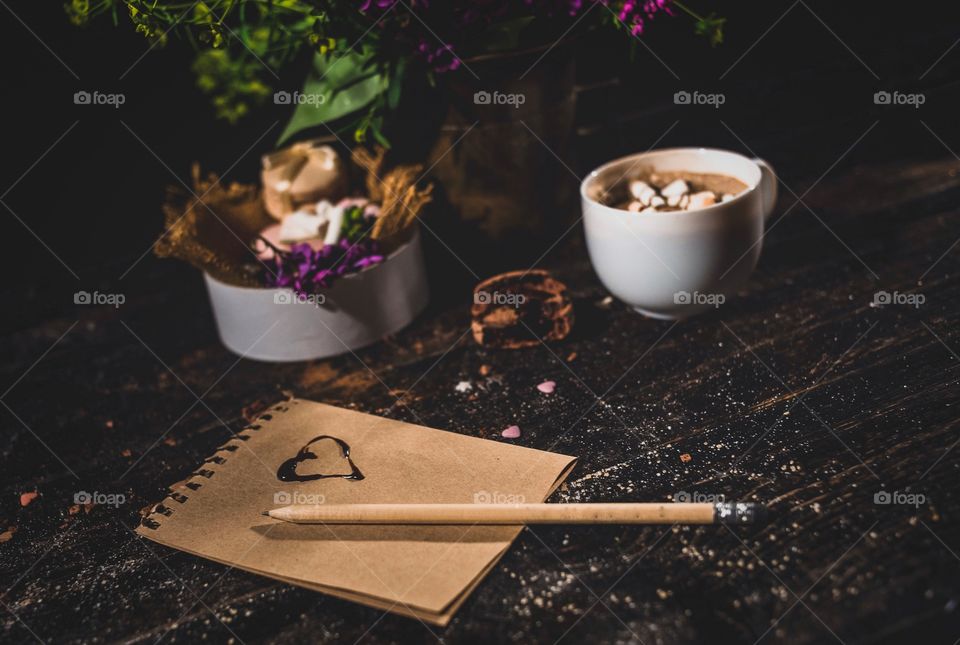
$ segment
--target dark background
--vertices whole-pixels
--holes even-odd
[[[56,3],[16,2],[8,5],[26,25],[6,10],[0,52],[5,62],[4,204],[3,302],[8,303],[3,328],[18,330],[49,313],[71,309],[76,290],[122,292],[129,298],[148,298],[159,290],[198,291],[201,277],[185,268],[144,255],[161,230],[163,187],[177,183],[171,172],[187,182],[192,161],[235,181],[256,181],[261,154],[271,150],[290,112],[269,102],[235,128],[215,118],[207,98],[195,87],[189,47],[173,38],[139,60],[149,46],[127,23],[116,28],[105,18],[81,30],[70,25]],[[692,34],[692,21],[684,15],[654,20],[643,40],[652,51],[637,46],[632,63],[625,36],[607,31],[576,40],[579,94],[576,143],[569,164],[580,176],[605,160],[652,146],[697,145],[723,147],[748,153],[744,144],[773,163],[789,186],[796,181],[796,159],[825,170],[875,119],[881,122],[838,166],[864,158],[899,160],[909,157],[950,154],[945,147],[959,148],[955,111],[960,53],[953,50],[919,80],[955,41],[958,12],[936,3],[909,10],[902,4],[729,2],[696,8],[727,17],[726,42],[715,48]],[[872,93],[883,88],[926,92],[927,103],[920,109],[873,105]],[[73,104],[73,93],[82,89],[124,93],[127,102],[119,108]],[[673,105],[674,91],[724,92],[726,103],[720,108]],[[457,274],[462,268],[434,245],[428,258]],[[290,68],[278,86],[296,89],[300,71]],[[470,258],[469,241],[453,237],[450,248]],[[806,133],[822,142],[810,156]],[[498,258],[489,268],[509,268],[509,259]],[[544,251],[556,237],[545,233],[541,242]],[[576,207],[556,218],[572,222]],[[919,120],[923,119],[944,142],[938,142]],[[76,79],[39,40],[76,73]],[[74,271],[75,277],[53,256],[54,252]]]
[[[685,528],[660,541],[660,527],[527,530],[442,635],[447,641],[555,641],[576,617],[558,605],[595,606],[593,592],[615,585],[617,617],[598,606],[563,642],[611,641],[643,634],[644,642],[773,641],[800,643],[955,642],[958,625],[956,489],[960,452],[956,451],[956,336],[958,204],[960,9],[929,4],[731,2],[695,8],[728,17],[727,42],[712,49],[683,16],[655,21],[633,61],[611,34],[577,40],[579,99],[572,169],[580,176],[605,160],[652,146],[703,145],[759,154],[774,164],[784,183],[775,217],[823,175],[809,202],[830,232],[804,207],[795,208],[768,238],[748,296],[677,328],[640,318],[621,305],[595,307],[605,294],[588,265],[578,227],[542,262],[570,284],[579,317],[574,336],[552,351],[492,352],[462,340],[474,276],[434,240],[426,239],[435,295],[430,310],[400,336],[362,351],[362,359],[392,387],[417,387],[405,407],[350,356],[284,366],[239,361],[220,346],[198,272],[147,253],[161,228],[163,187],[187,179],[194,159],[230,180],[251,181],[289,114],[270,103],[236,128],[217,121],[189,71],[191,53],[174,42],[145,56],[123,81],[117,80],[148,48],[131,27],[100,22],[83,31],[69,25],[58,3],[19,2],[0,6],[4,71],[4,223],[2,343],[0,529],[19,528],[0,549],[0,597],[19,617],[1,608],[4,640],[88,641],[227,640],[225,621],[246,640],[433,642],[421,624],[236,571],[131,538],[141,508],[154,502],[245,422],[240,410],[252,402],[277,400],[284,392],[490,439],[521,413],[525,445],[581,456],[572,480],[640,454],[629,467],[571,489],[583,499],[613,501],[632,493],[663,500],[680,485],[715,487],[731,495],[776,501],[776,515],[758,535]],[[922,472],[932,503],[918,511],[874,506],[876,483],[850,454],[859,453],[891,488],[902,490]],[[482,272],[530,265],[479,240],[457,238],[452,213],[432,212],[454,234],[445,242]],[[931,306],[920,311],[866,306],[876,289],[909,291],[943,253],[926,280]],[[464,403],[452,386],[485,364],[504,382],[480,403]],[[124,492],[126,506],[68,514],[77,489]],[[560,591],[556,607],[517,607],[523,592],[552,586],[572,569],[582,581]],[[124,293],[124,307],[76,307],[72,295],[78,290]],[[873,94],[882,89],[924,93],[922,108],[874,105]],[[122,108],[73,105],[73,93],[80,90],[125,93]],[[724,93],[722,109],[673,105],[677,90]],[[529,396],[530,383],[554,377],[563,395],[552,408]],[[807,413],[790,390],[802,393],[853,449],[848,452]],[[782,415],[782,424],[731,473],[729,464]],[[558,446],[552,433],[575,422],[586,409],[592,413]],[[546,231],[524,253],[537,257],[557,240]],[[618,385],[610,407],[595,405],[593,393]],[[554,229],[578,217],[575,206],[558,214]],[[553,352],[580,355],[564,371]],[[18,495],[34,489],[41,497],[22,508]],[[783,589],[787,584],[806,599],[810,612]],[[218,619],[195,600],[202,588]],[[40,40],[80,76],[74,78]]]

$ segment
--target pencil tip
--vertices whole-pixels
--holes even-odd
[[[770,515],[767,506],[761,503],[743,502],[720,502],[715,504],[714,521],[718,523],[727,524],[764,524]]]
[[[270,512],[268,511],[262,511],[261,514],[262,516],[266,516],[268,517],[270,516]]]

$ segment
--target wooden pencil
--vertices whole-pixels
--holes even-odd
[[[762,504],[737,502],[715,503],[589,503],[549,504],[545,503],[517,504],[349,504],[291,505],[263,512],[263,515],[282,521],[301,524],[446,524],[461,525],[584,524],[746,524],[755,522],[765,509]]]

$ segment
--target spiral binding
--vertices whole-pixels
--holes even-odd
[[[233,442],[250,440],[250,432],[255,432],[260,430],[264,427],[264,423],[272,420],[275,413],[281,413],[289,410],[290,406],[299,403],[294,399],[290,399],[268,408],[267,412],[256,418],[254,422],[244,427],[229,440],[215,450],[213,455],[204,460],[202,466],[192,473],[189,479],[175,490],[171,486],[165,499],[154,506],[150,512],[141,520],[141,526],[154,530],[159,529],[161,525],[158,519],[169,516],[176,510],[172,503],[185,504],[189,498],[189,492],[199,490],[203,485],[203,479],[211,479],[218,471],[212,466],[219,466],[225,464],[229,454],[237,451],[239,444]]]

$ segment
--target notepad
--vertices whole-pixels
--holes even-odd
[[[573,457],[438,430],[296,398],[270,407],[261,417],[220,448],[146,516],[136,532],[156,542],[241,569],[381,609],[412,616],[437,625],[445,625],[519,534],[521,526],[294,525],[261,516],[264,510],[295,503],[452,503],[541,502],[558,487],[576,462]]]

